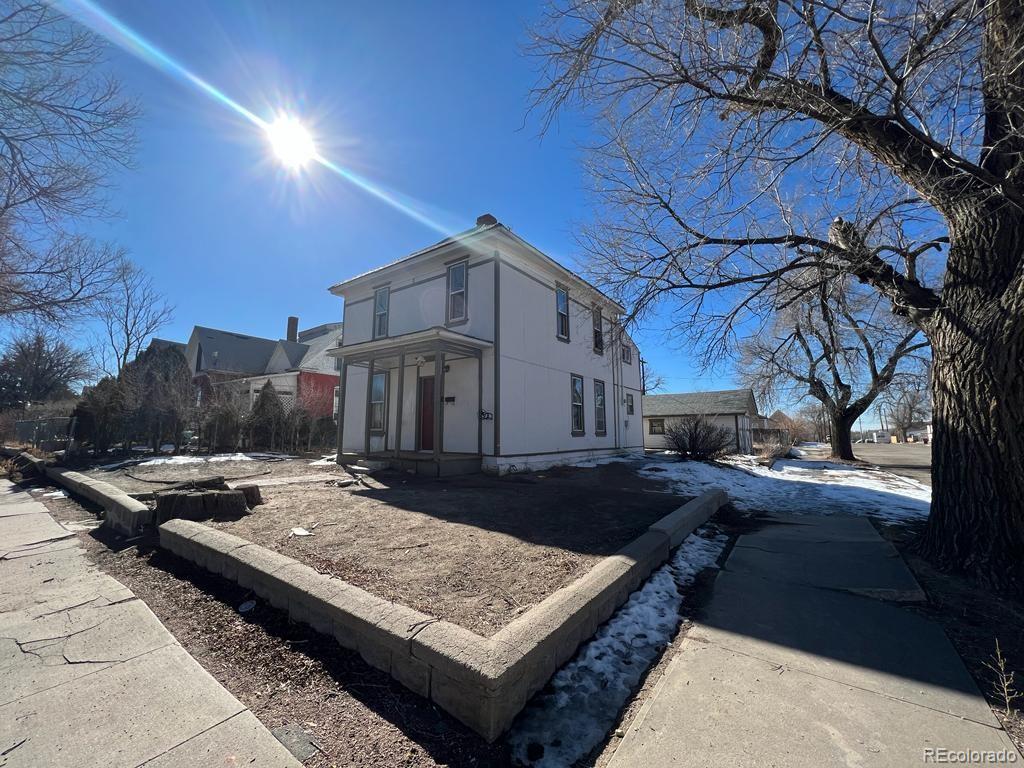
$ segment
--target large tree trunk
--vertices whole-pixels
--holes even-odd
[[[851,418],[845,414],[831,415],[831,457],[852,462],[855,458],[852,447],[851,431],[856,417]]]
[[[933,494],[931,512],[922,544],[923,553],[941,567],[969,572],[991,588],[1004,593],[1024,594],[1024,263],[1019,256],[1024,248],[1024,217],[1007,205],[998,210],[985,210],[962,222],[950,254],[942,305],[929,332],[933,350],[932,388],[934,437],[932,451]]]

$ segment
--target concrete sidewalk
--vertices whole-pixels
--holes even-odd
[[[75,534],[62,527],[30,495],[3,479],[0,483],[0,768],[47,766],[181,768],[232,766],[255,768],[299,768],[300,764],[240,702],[211,677],[176,641],[155,616],[129,589],[92,566]]]
[[[922,597],[915,580],[893,547],[879,536],[867,519],[851,516],[775,516],[765,518],[765,528],[740,538],[715,583],[705,614],[679,643],[676,654],[611,758],[612,768],[659,768],[663,766],[787,766],[852,766],[901,768],[938,762],[928,750],[1002,750],[1021,761],[941,628],[900,602]]]

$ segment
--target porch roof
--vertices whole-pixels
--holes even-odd
[[[333,348],[327,352],[327,356],[344,358],[349,365],[361,363],[386,356],[401,354],[433,353],[439,349],[447,353],[471,357],[478,357],[482,350],[493,346],[492,342],[452,331],[444,327],[436,326],[420,331]]]

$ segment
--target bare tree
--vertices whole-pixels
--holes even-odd
[[[647,362],[641,359],[642,383],[642,395],[656,393],[664,389],[666,382],[664,377],[652,370]]]
[[[889,313],[883,312],[877,297],[860,289],[852,279],[818,280],[816,269],[808,269],[798,275],[789,276],[794,295],[775,315],[772,323],[765,331],[742,342],[739,369],[744,382],[764,399],[772,401],[783,395],[789,399],[808,396],[820,402],[830,419],[831,457],[847,460],[855,459],[851,434],[856,421],[902,372],[926,350],[928,345],[919,329],[908,322],[893,319]],[[807,280],[818,286],[813,292],[805,292],[801,286]]]
[[[157,331],[172,319],[173,309],[154,285],[151,277],[130,261],[123,260],[117,272],[117,278],[111,289],[100,301],[100,317],[104,338],[102,357],[103,367],[109,375],[119,375],[126,365],[142,351],[146,343]]]
[[[927,418],[930,412],[930,399],[923,380],[918,377],[908,377],[889,389],[884,395],[884,399],[889,420],[897,438],[901,442],[906,441],[908,432],[915,424]]]
[[[127,164],[131,154],[136,106],[123,96],[117,82],[102,74],[103,44],[96,35],[61,15],[51,4],[29,0],[0,0],[0,155],[0,318],[59,320],[74,316],[101,297],[114,281],[120,254],[115,249],[65,231],[67,218],[104,214],[103,184],[112,170]]]
[[[641,312],[664,296],[673,301],[681,325],[713,355],[777,307],[784,276],[817,262],[828,264],[822,279],[850,275],[890,301],[893,312],[920,327],[933,348],[932,390],[935,418],[932,509],[921,548],[940,565],[970,571],[998,590],[1024,592],[1024,395],[1019,365],[1024,356],[1024,7],[1019,0],[741,0],[691,0],[651,3],[634,0],[553,0],[556,4],[537,34],[537,50],[546,65],[538,99],[550,116],[573,99],[609,117],[609,138],[592,161],[605,224],[582,233],[600,277]],[[943,263],[938,249],[949,242]]]

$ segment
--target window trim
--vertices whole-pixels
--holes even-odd
[[[576,437],[584,436],[586,433],[585,418],[585,381],[583,376],[575,373],[570,373],[570,430],[571,436]],[[580,382],[580,402],[578,406],[580,415],[580,429],[576,430],[574,422],[574,410],[577,406],[574,399],[576,393],[575,384],[577,378]]]
[[[606,390],[605,381],[594,378],[594,398],[595,420],[595,435],[601,437],[607,435],[607,417]],[[598,409],[598,386],[599,384],[601,393],[600,400],[601,405]]]
[[[663,436],[665,433],[665,418],[650,418],[648,421],[648,435]],[[660,431],[655,431],[655,424],[660,425]]]
[[[634,395],[631,393],[626,393],[625,397],[626,405],[626,415],[630,416],[635,414],[635,404]]]
[[[593,345],[593,349],[594,353],[603,356],[604,352],[603,312],[601,306],[594,304],[591,309],[592,317]],[[600,344],[597,342],[600,338]]]
[[[390,293],[390,286],[382,286],[374,289],[372,309],[372,339],[386,338],[389,333]],[[383,293],[387,297],[385,309],[382,313],[378,309],[378,301],[377,296]],[[383,333],[378,333],[378,317],[384,316],[384,326]]]
[[[445,326],[456,326],[469,322],[468,310],[469,261],[467,257],[449,264],[446,271],[446,287]],[[463,317],[451,318],[451,310],[452,304],[451,299],[453,294],[452,287],[452,271],[461,266],[463,270],[464,280],[463,288],[460,290],[463,295]]]
[[[370,382],[369,406],[370,420],[370,435],[382,435],[387,433],[389,388],[390,380],[389,371],[380,371],[373,374],[373,378],[380,376],[384,376],[383,397],[382,401],[373,400],[373,381]],[[379,428],[375,428],[372,423],[373,409],[373,405],[378,402],[381,402],[382,426]]]
[[[556,283],[555,288],[555,310],[556,308],[555,338],[560,341],[567,343],[571,342],[571,298],[568,287],[560,283]],[[564,336],[560,332],[559,323],[562,313],[559,309],[559,292],[565,295],[565,324],[566,332]]]

